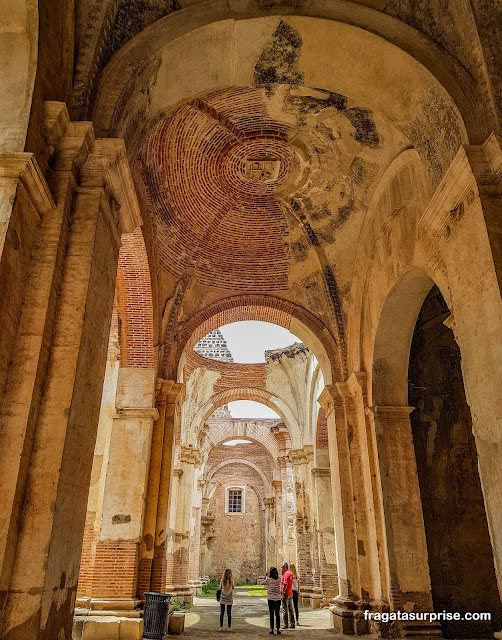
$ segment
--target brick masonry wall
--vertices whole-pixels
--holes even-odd
[[[238,476],[219,485],[210,504],[210,510],[215,519],[213,527],[214,534],[208,541],[208,561],[206,568],[210,577],[220,578],[227,567],[231,568],[236,582],[246,582],[254,580],[265,573],[265,512],[260,506],[261,500],[253,488],[244,477]],[[245,514],[225,515],[225,487],[234,484],[245,484]]]

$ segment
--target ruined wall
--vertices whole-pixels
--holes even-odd
[[[260,506],[258,497],[251,485],[243,478],[235,478],[219,485],[210,503],[208,511],[215,518],[213,526],[214,535],[208,542],[208,560],[207,564],[208,574],[211,578],[220,578],[227,567],[231,568],[236,582],[254,582],[257,577],[265,574],[265,520],[264,511]],[[245,485],[245,514],[225,514],[225,487],[235,485]]]
[[[410,404],[416,408],[411,417],[426,532],[434,606],[437,611],[491,611],[494,625],[477,622],[467,624],[463,622],[442,624],[444,637],[469,637],[492,636],[502,623],[502,608],[498,594],[492,552],[478,470],[476,446],[472,432],[471,413],[466,401],[460,364],[460,350],[454,339],[453,332],[442,323],[450,313],[437,287],[433,287],[425,301],[418,319],[411,350],[410,365]]]

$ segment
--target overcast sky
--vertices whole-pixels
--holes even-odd
[[[300,341],[297,337],[285,329],[271,323],[254,321],[243,321],[225,325],[220,328],[234,359],[238,363],[256,363],[265,361],[264,354],[265,350],[271,350],[285,347]],[[277,414],[263,404],[250,401],[237,401],[229,403],[229,409],[233,417],[240,418],[278,418]]]
[[[255,321],[243,321],[225,325],[220,328],[234,359],[234,362],[241,363],[256,363],[265,361],[264,354],[265,350],[277,349],[285,347],[300,341],[297,337],[284,328],[271,323]]]
[[[233,418],[278,418],[279,416],[271,409],[265,405],[257,402],[241,400],[243,401],[237,401],[231,402],[227,405]]]

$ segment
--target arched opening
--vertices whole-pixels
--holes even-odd
[[[491,621],[450,620],[441,622],[443,637],[450,638],[492,637],[502,624],[502,607],[497,586],[493,556],[478,468],[476,445],[472,430],[471,412],[466,400],[461,365],[461,353],[450,325],[452,316],[439,289],[435,285],[428,294],[420,310],[412,338],[409,365],[409,403],[414,409],[410,415],[427,543],[433,603],[435,611],[457,612],[463,617],[470,612],[490,612]]]

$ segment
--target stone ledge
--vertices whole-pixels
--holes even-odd
[[[82,616],[76,615],[74,619],[73,628],[73,640],[141,640],[143,632],[143,619],[135,618],[127,618],[115,616]]]

